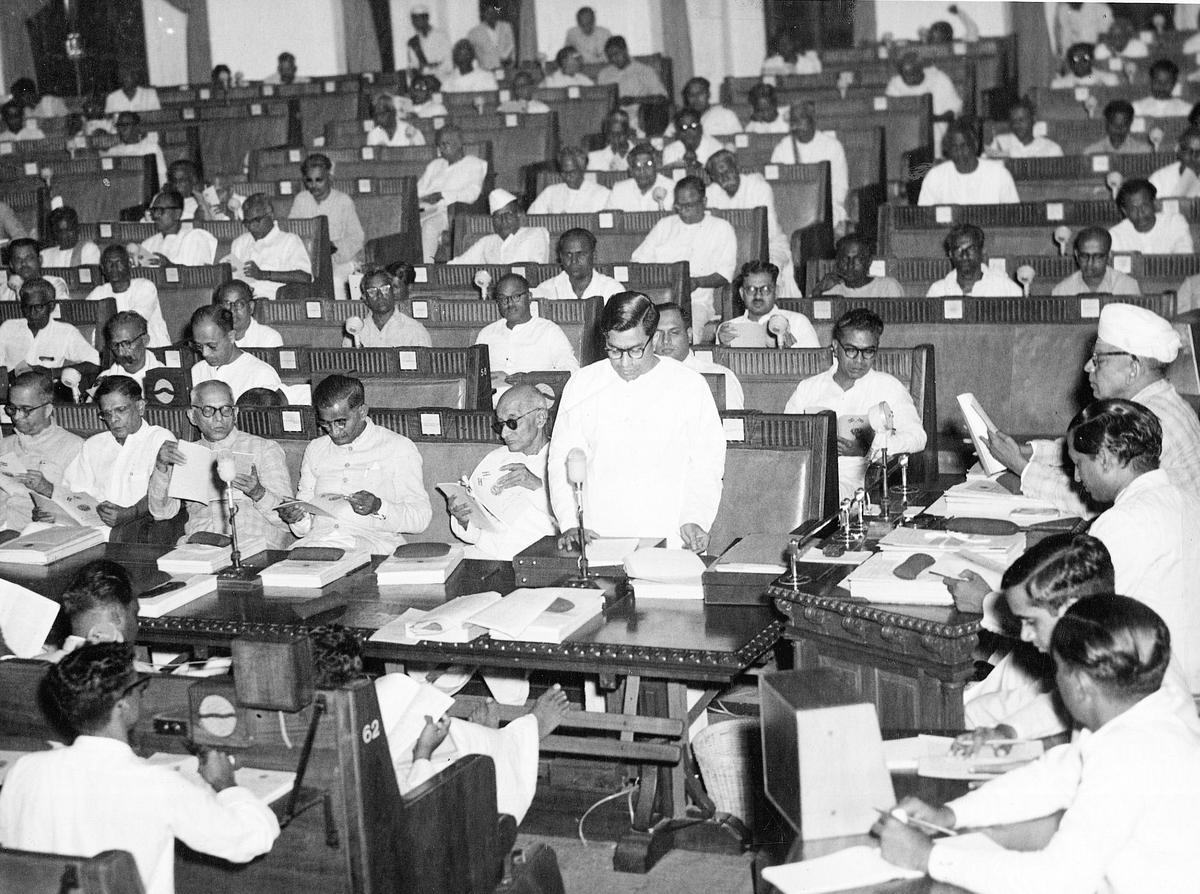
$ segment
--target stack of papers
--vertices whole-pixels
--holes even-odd
[[[891,552],[879,552],[851,572],[845,579],[845,583],[852,597],[879,603],[943,606],[953,605],[953,599],[942,578],[926,569],[911,580],[903,579],[895,574],[896,569],[910,557],[909,553]]]
[[[342,553],[339,559],[327,560],[289,558],[276,563],[263,570],[260,576],[263,587],[311,589],[318,589],[348,574],[354,570],[370,563],[372,555],[367,551],[337,551]]]
[[[195,543],[185,543],[157,559],[157,568],[165,573],[182,575],[211,574],[228,567],[232,561],[231,555],[232,547]],[[265,539],[261,537],[239,537],[239,551],[243,561],[267,549]]]
[[[170,581],[149,591],[146,595],[140,596],[138,614],[144,618],[158,618],[205,595],[215,592],[217,588],[217,577],[213,574],[202,574]]]
[[[706,568],[703,562],[695,553],[682,549],[650,548],[637,550],[625,559],[625,571],[633,581],[636,594],[640,598],[679,599],[704,599],[702,576]]]
[[[72,525],[52,525],[23,535],[0,546],[0,562],[33,565],[47,565],[105,542],[105,532],[97,528]]]
[[[1005,567],[1019,556],[1025,548],[1025,535],[1021,533],[1004,535],[976,534],[898,527],[891,531],[878,542],[881,552],[910,554],[923,553],[935,557],[959,553],[964,550],[1000,561],[1008,560]]]
[[[726,550],[712,567],[714,572],[764,574],[782,574],[786,569],[786,555],[791,537],[785,534],[765,533],[746,534],[735,544]]]
[[[800,862],[765,868],[762,872],[763,879],[776,887],[783,894],[818,894],[855,889],[870,889],[894,880],[923,878],[924,873],[899,867],[884,860],[878,847],[863,845],[846,849],[826,856]]]
[[[235,780],[237,785],[248,790],[263,803],[269,804],[277,800],[290,792],[294,784],[296,776],[294,772],[242,767],[235,772]],[[145,760],[150,763],[173,770],[199,787],[211,791],[211,787],[198,773],[199,762],[197,757],[163,753],[155,753]]]
[[[1020,494],[1014,494],[992,478],[971,477],[947,490],[943,498],[945,502],[945,515],[1009,520],[1021,526],[1025,526],[1068,517],[1049,503],[1038,501]]]
[[[974,781],[985,781],[1030,763],[1043,755],[1044,746],[1041,740],[1008,740],[1003,742],[985,743],[979,753],[971,755],[950,754],[948,748],[938,754],[926,754],[918,758],[917,772],[919,776],[935,778]]]
[[[388,557],[376,570],[378,585],[401,585],[442,584],[448,579],[464,558],[465,547],[455,544],[426,544],[418,543],[401,546],[394,555]],[[433,552],[438,550],[421,551],[420,547],[445,547],[441,555],[422,555],[421,552]]]

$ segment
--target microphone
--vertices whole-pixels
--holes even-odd
[[[225,450],[217,452],[217,460],[216,465],[218,477],[224,483],[229,484],[233,482],[237,475],[236,463],[233,454]]]
[[[576,447],[569,451],[566,460],[566,471],[568,482],[574,486],[577,494],[581,494],[583,486],[586,480],[586,474],[587,458],[585,452],[580,448]]]
[[[1067,252],[1067,246],[1071,238],[1071,230],[1065,224],[1055,229],[1053,236],[1054,241],[1059,245],[1060,256],[1066,256]]]
[[[364,321],[359,317],[355,315],[347,318],[344,324],[345,331],[351,338],[356,348],[359,344],[358,334],[364,329]]]
[[[583,503],[583,489],[587,474],[587,455],[581,448],[575,447],[568,452],[565,463],[567,479],[574,489],[577,508],[577,519],[580,554],[578,562],[578,577],[568,581],[568,585],[587,587],[597,586],[588,580],[588,562],[586,554],[586,546]]]
[[[61,374],[61,380],[64,385],[69,388],[72,394],[72,399],[75,404],[81,403],[81,375],[79,371],[73,368],[65,368]]]
[[[667,196],[667,190],[661,186],[657,186],[652,191],[651,195],[658,205],[660,211],[664,210],[664,203]]]
[[[1119,171],[1111,171],[1106,175],[1105,182],[1111,193],[1115,202],[1119,191],[1124,182],[1124,177]]]
[[[224,484],[224,498],[229,519],[231,536],[231,554],[232,576],[240,576],[244,574],[241,561],[236,523],[237,508],[234,499],[232,482],[237,476],[236,462],[233,453],[229,450],[218,450],[216,454],[216,468],[217,476]]]
[[[489,292],[493,281],[491,273],[485,269],[481,269],[476,272],[473,281],[475,286],[480,289],[482,299],[487,300],[489,296]]]
[[[778,346],[782,347],[783,338],[790,330],[790,324],[786,317],[780,315],[776,315],[769,318],[767,325],[767,330],[776,340]]]
[[[1137,64],[1131,61],[1126,61],[1123,66],[1123,72],[1130,84],[1134,83],[1138,70]]]
[[[1164,138],[1164,133],[1161,127],[1153,127],[1148,134],[1148,138],[1155,152],[1157,152]]]
[[[894,431],[894,415],[889,403],[885,400],[873,406],[868,411],[868,423],[874,431],[887,434]]]
[[[1029,298],[1031,284],[1037,273],[1031,265],[1021,265],[1016,272],[1016,278],[1022,287],[1024,297]]]
[[[1087,113],[1089,119],[1094,118],[1096,110],[1099,106],[1099,103],[1095,96],[1090,94],[1083,100],[1083,105]]]
[[[850,71],[843,71],[839,73],[836,84],[837,89],[842,99],[846,98],[849,86],[853,85],[854,79],[854,73]]]

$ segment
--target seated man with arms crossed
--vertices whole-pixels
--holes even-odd
[[[12,766],[0,791],[0,845],[11,848],[88,857],[113,849],[132,852],[147,894],[173,894],[175,838],[199,852],[236,862],[246,862],[269,851],[280,831],[274,812],[246,789],[237,786],[232,757],[212,748],[201,755],[199,773],[213,790],[198,787],[171,768],[151,765],[131,750],[128,736],[142,713],[142,691],[150,679],[135,671],[132,644],[107,642],[83,645],[49,670],[45,686],[51,704],[78,735],[70,746],[25,755]]]
[[[493,294],[502,318],[485,326],[478,335],[474,343],[487,345],[492,371],[492,388],[501,394],[519,373],[547,370],[577,371],[579,366],[573,347],[560,327],[552,321],[532,315],[529,285],[525,277],[515,274],[506,274],[495,284]]]
[[[139,265],[210,265],[214,263],[217,241],[215,236],[203,229],[182,225],[184,198],[177,190],[168,187],[161,190],[153,199],[148,210],[157,232],[138,246],[131,244],[129,253],[136,256]]]
[[[1116,270],[1110,265],[1112,242],[1111,234],[1103,228],[1093,226],[1081,229],[1074,240],[1074,258],[1078,269],[1075,273],[1056,284],[1051,294],[1055,296],[1071,296],[1094,293],[1118,295],[1141,295],[1140,286],[1134,278]]]
[[[828,371],[800,382],[785,406],[784,413],[809,413],[829,409],[838,414],[839,491],[842,498],[852,497],[856,489],[863,486],[868,465],[885,447],[891,455],[918,453],[926,447],[927,436],[908,389],[895,376],[873,369],[884,325],[881,319],[871,311],[860,308],[846,312],[834,324],[830,348],[834,363]],[[873,431],[868,421],[869,410],[883,402],[889,407],[894,429],[889,432]]]
[[[257,301],[253,295],[251,286],[245,282],[236,279],[218,286],[212,304],[228,310],[233,318],[233,342],[239,349],[254,348],[274,348],[283,346],[282,335],[272,327],[259,323],[255,317]]]
[[[672,359],[655,354],[659,311],[646,295],[626,291],[607,300],[599,326],[608,357],[583,368],[570,379],[563,392],[551,442],[548,471],[552,506],[561,530],[560,545],[566,548],[579,543],[574,490],[567,478],[566,458],[572,449],[582,449],[587,459],[587,482],[584,493],[587,536],[666,538],[667,546],[705,552],[721,496],[726,444],[721,422],[710,390],[701,376]]]
[[[282,287],[289,284],[302,285],[312,283],[312,262],[301,238],[296,234],[284,231],[278,226],[270,198],[261,192],[248,197],[242,205],[243,224],[247,230],[233,241],[228,258],[235,277],[249,284],[254,296],[274,299]],[[330,240],[335,240],[331,229]]]
[[[455,536],[469,544],[466,557],[506,561],[545,535],[557,533],[557,528],[550,507],[546,477],[549,442],[549,400],[532,385],[517,385],[507,391],[497,402],[493,429],[504,443],[482,459],[468,478],[473,494],[501,522],[498,531],[482,530],[471,518],[470,504],[464,500],[450,499],[451,529]]]
[[[291,540],[290,531],[274,510],[275,506],[292,497],[293,491],[283,451],[277,442],[246,433],[237,428],[238,411],[228,385],[219,381],[211,381],[192,387],[189,420],[201,434],[199,444],[213,452],[213,464],[218,453],[228,451],[243,458],[238,467],[243,467],[232,483],[239,536],[251,540],[263,539],[268,549],[284,549]],[[168,494],[174,467],[188,462],[173,441],[160,446],[148,485],[148,506],[152,516],[159,519],[175,518],[182,502]],[[186,501],[187,519],[184,528],[185,539],[198,532],[210,532],[227,536],[231,534],[226,501],[223,494],[208,504]]]
[[[521,213],[516,197],[504,189],[495,189],[489,195],[488,199],[494,232],[482,237],[449,262],[455,264],[508,264],[522,262],[548,263],[549,259],[549,231],[544,227],[523,226]]]
[[[740,410],[744,408],[744,393],[741,385],[735,374],[728,368],[697,356],[691,349],[691,330],[685,325],[683,309],[673,301],[657,305],[659,316],[657,331],[659,342],[655,350],[658,355],[668,357],[701,374],[721,374],[725,383],[725,410]]]
[[[98,380],[106,376],[115,375],[127,376],[133,379],[145,390],[144,380],[147,373],[163,366],[152,352],[147,349],[148,337],[148,327],[145,319],[135,311],[120,311],[106,321],[104,331],[106,342],[114,361],[113,365],[99,374]]]
[[[303,458],[297,498],[306,502],[318,495],[334,493],[343,495],[346,506],[337,508],[335,517],[313,516],[298,506],[286,506],[278,512],[305,546],[335,546],[350,549],[368,549],[375,554],[389,554],[405,542],[403,534],[424,532],[432,517],[431,503],[423,485],[421,456],[410,440],[370,421],[363,383],[355,378],[336,374],[325,377],[314,389],[313,401],[318,427],[326,434],[309,443]]]
[[[241,350],[234,342],[234,325],[232,313],[225,307],[214,304],[200,307],[193,312],[189,325],[194,351],[203,358],[191,367],[192,383],[196,385],[215,379],[227,383],[234,394],[235,401],[244,393],[254,388],[261,388],[283,392],[283,385],[276,370],[265,362]]]
[[[1081,731],[1071,743],[1058,746],[1030,765],[1019,767],[938,809],[909,797],[898,806],[911,817],[949,828],[999,826],[983,833],[999,842],[1007,840],[1005,825],[1061,815],[1035,844],[1027,834],[1012,847],[955,848],[952,839],[937,843],[915,828],[890,817],[877,824],[884,858],[895,864],[927,873],[935,879],[987,894],[1088,894],[1092,892],[1189,891],[1200,873],[1200,853],[1195,846],[1194,831],[1200,821],[1200,738],[1179,716],[1169,696],[1159,689],[1171,657],[1173,642],[1166,623],[1150,608],[1129,597],[1096,595],[1080,599],[1059,620],[1050,639],[1058,692]]]
[[[596,238],[589,230],[582,228],[573,228],[564,232],[558,239],[555,256],[562,270],[559,274],[540,283],[532,292],[533,297],[539,300],[573,300],[599,296],[606,300],[614,294],[625,290],[625,286],[617,280],[594,269]]]
[[[163,316],[157,288],[152,280],[141,277],[132,277],[130,257],[125,246],[114,244],[106,247],[100,257],[100,266],[106,282],[96,287],[86,297],[92,301],[113,298],[118,312],[132,311],[137,313],[146,321],[147,343],[149,347],[165,347],[173,343]]]
[[[12,424],[13,434],[0,438],[0,469],[25,489],[49,497],[61,482],[66,468],[78,454],[83,444],[83,439],[59,426],[54,419],[54,381],[45,370],[31,370],[18,375],[9,389],[5,409]],[[7,503],[0,505],[0,528],[20,531],[33,520],[33,503],[29,493],[19,488],[4,488],[4,479],[0,479],[0,490],[7,492]]]
[[[428,347],[433,344],[426,327],[398,309],[397,302],[407,298],[408,278],[413,272],[406,264],[402,276],[394,278],[383,268],[370,268],[364,273],[360,286],[362,298],[369,311],[362,319],[362,328],[356,333],[345,336],[342,346],[374,348],[381,347],[419,346]],[[402,284],[397,295],[396,281]]]

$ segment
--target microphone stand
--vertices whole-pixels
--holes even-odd
[[[237,507],[234,499],[232,482],[225,481],[225,500],[230,523],[231,537],[231,566],[219,572],[217,576],[219,580],[239,581],[247,581],[255,579],[258,575],[254,570],[243,565],[240,554],[236,521]]]
[[[577,522],[580,553],[577,563],[578,575],[570,578],[565,582],[568,587],[599,589],[603,589],[596,581],[589,576],[589,568],[586,550],[586,543],[583,504],[583,482],[574,483],[574,488],[577,507]]]

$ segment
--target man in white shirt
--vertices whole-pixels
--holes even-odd
[[[522,216],[515,196],[503,189],[493,189],[488,198],[494,233],[482,237],[456,257],[450,260],[451,264],[508,264],[522,262],[547,263],[549,259],[549,231],[544,227],[534,227],[522,226]]]
[[[468,32],[467,38],[473,47],[482,69],[492,71],[502,68],[506,63],[515,61],[516,46],[512,24],[500,18],[500,8],[493,4],[486,4],[481,11],[481,21]]]
[[[745,347],[812,348],[821,346],[811,322],[802,314],[776,307],[777,293],[776,288],[779,272],[775,264],[755,260],[745,263],[737,275],[738,293],[746,311],[739,317],[721,323],[716,332],[716,339],[722,346]]]
[[[986,847],[958,848],[934,841],[914,826],[888,816],[876,826],[885,860],[971,891],[1034,894],[1085,892],[1186,891],[1200,871],[1200,860],[1191,831],[1200,820],[1200,739],[1179,713],[1169,693],[1160,688],[1176,644],[1169,623],[1151,608],[1125,596],[1093,595],[1076,602],[1058,621],[1050,638],[1058,693],[1080,730],[1071,743],[1053,748],[1033,763],[1011,771],[938,809],[910,797],[898,805],[908,817],[946,828],[984,828],[1042,819],[1040,841],[1032,842],[1027,831],[1017,852],[991,841]],[[992,838],[1006,839],[1001,827]]]
[[[907,52],[899,59],[898,74],[891,78],[885,88],[885,96],[892,97],[931,95],[934,124],[933,136],[935,149],[940,153],[943,138],[946,132],[947,124],[961,114],[963,106],[962,100],[952,80],[934,65],[923,67],[920,59],[915,52]]]
[[[576,24],[567,31],[564,42],[568,46],[572,47],[580,54],[583,61],[594,64],[606,62],[605,47],[612,35],[608,29],[596,25],[595,11],[591,7],[583,6],[576,13]]]
[[[563,533],[559,545],[568,548],[579,546],[574,489],[567,478],[567,457],[573,449],[583,450],[586,460],[586,483],[583,489],[586,536],[628,536],[666,538],[668,546],[704,552],[720,501],[726,449],[725,437],[710,389],[699,374],[653,351],[659,314],[647,296],[627,291],[608,299],[599,325],[608,358],[584,367],[570,379],[563,392],[552,437],[548,469],[552,509]]]
[[[692,110],[686,108],[676,114],[674,123],[678,138],[664,147],[662,155],[664,169],[682,167],[690,174],[700,175],[703,167],[712,155],[724,148],[723,144],[705,133],[699,115]]]
[[[383,268],[371,268],[364,273],[360,286],[362,300],[369,311],[362,319],[362,328],[346,337],[343,342],[344,346],[370,348],[411,346],[432,347],[431,337],[424,326],[399,310],[396,303],[407,299],[407,277],[399,279],[401,292],[398,296],[393,278]],[[411,275],[411,269],[406,267],[405,273]]]
[[[618,181],[612,187],[605,210],[638,211],[665,211],[671,206],[675,182],[660,172],[660,153],[649,142],[642,142],[630,149],[625,160],[632,177]]]
[[[302,539],[298,545],[334,546],[346,549],[367,549],[374,554],[389,554],[405,542],[403,534],[424,532],[432,517],[431,505],[423,484],[421,455],[409,439],[373,423],[369,418],[363,385],[359,379],[333,374],[322,380],[314,389],[313,400],[318,426],[325,434],[308,444],[302,463],[297,498],[307,501],[319,495],[335,493],[345,496],[334,504],[331,516],[314,517],[295,505],[279,510],[281,516]]]
[[[289,213],[289,219],[308,219],[320,216],[327,217],[332,256],[335,296],[340,299],[344,297],[348,280],[356,264],[362,261],[365,239],[365,234],[350,196],[332,186],[332,162],[324,154],[311,154],[300,166],[306,190],[295,198]]]
[[[748,99],[751,109],[751,115],[745,126],[745,133],[768,133],[787,134],[790,128],[790,110],[780,110],[775,86],[761,82],[752,86],[748,94]]]
[[[579,364],[569,340],[556,323],[540,317],[534,317],[530,309],[531,295],[528,282],[523,276],[508,273],[495,284],[493,296],[502,318],[484,326],[474,343],[488,346],[493,390],[502,396],[514,374],[546,370],[578,371]]]
[[[651,97],[668,98],[668,92],[656,71],[644,63],[631,59],[625,38],[619,35],[615,35],[606,41],[604,51],[609,65],[599,71],[597,78],[597,85],[613,83],[617,84],[619,98],[627,108],[633,107],[626,102],[630,99],[636,100]]]
[[[416,33],[407,42],[408,68],[419,74],[432,74],[442,78],[452,71],[451,56],[451,43],[447,34],[440,29],[433,28],[430,22],[430,9],[427,3],[418,3],[413,6],[410,13],[411,22]]]
[[[234,341],[234,323],[232,313],[224,306],[213,304],[197,308],[192,314],[189,325],[194,351],[203,358],[191,367],[192,383],[196,385],[213,379],[225,382],[232,389],[235,401],[245,392],[257,388],[283,392],[283,386],[277,371],[267,363],[241,350]]]
[[[1095,293],[1117,295],[1141,295],[1140,287],[1135,279],[1110,267],[1112,239],[1108,231],[1100,227],[1084,227],[1076,236],[1074,243],[1074,257],[1078,270],[1054,286],[1051,294],[1055,296],[1071,296]]]
[[[810,297],[835,296],[850,298],[905,298],[903,288],[898,281],[887,275],[876,277],[871,276],[875,247],[867,238],[857,233],[845,235],[835,245],[835,267],[817,282]]]
[[[108,94],[105,102],[104,115],[113,116],[125,111],[142,112],[159,111],[161,107],[156,91],[152,88],[139,86],[142,74],[135,62],[125,60],[120,63],[118,70],[119,89]]]
[[[984,250],[985,238],[983,230],[972,224],[959,224],[951,228],[943,242],[943,247],[952,267],[951,271],[942,279],[931,284],[926,296],[935,298],[974,295],[989,297],[1023,297],[1023,292],[1020,286],[1005,274],[997,272],[986,266]]]
[[[20,288],[21,318],[7,320],[0,324],[0,365],[17,374],[30,368],[39,367],[54,371],[60,377],[62,368],[69,367],[77,371],[84,382],[90,381],[98,371],[99,357],[94,347],[87,342],[75,326],[52,318],[56,302],[53,287],[44,279],[35,277],[25,281]]]
[[[375,97],[372,104],[374,126],[367,134],[366,145],[390,147],[421,146],[426,145],[425,137],[420,131],[407,122],[400,122],[394,97],[385,93]]]
[[[1187,219],[1177,212],[1165,209],[1161,214],[1156,213],[1155,204],[1157,190],[1153,184],[1143,178],[1124,181],[1118,192],[1116,201],[1125,219],[1109,229],[1112,239],[1112,250],[1118,252],[1140,252],[1146,254],[1191,254],[1195,249]]]
[[[1157,417],[1164,433],[1160,466],[1175,485],[1200,500],[1200,419],[1165,377],[1170,364],[1176,360],[1182,348],[1182,341],[1170,323],[1152,312],[1129,304],[1111,303],[1101,310],[1094,350],[1085,367],[1093,394],[1099,400],[1118,398],[1134,401],[1149,408]],[[1082,502],[1063,466],[1063,440],[1035,440],[1023,446],[999,430],[989,436],[989,449],[998,460],[1021,477],[1022,493],[1084,517],[1095,513]]]
[[[1107,2],[1065,2],[1056,5],[1054,33],[1056,46],[1060,54],[1067,55],[1064,51],[1078,43],[1093,45],[1106,33],[1113,19],[1112,9]]]
[[[970,122],[956,121],[948,126],[943,143],[943,155],[947,160],[936,165],[927,172],[922,183],[918,205],[941,205],[1004,204],[1020,202],[1014,181],[1003,162],[979,157],[979,138]]]
[[[714,289],[727,285],[733,278],[737,255],[736,235],[731,224],[707,211],[704,183],[697,177],[688,176],[677,182],[674,191],[675,213],[658,221],[630,257],[636,263],[671,263],[685,260],[689,262],[691,280],[692,324],[697,344],[704,341],[704,330],[709,322],[718,316],[714,306]]]
[[[296,234],[284,231],[278,226],[270,198],[262,193],[255,193],[247,198],[242,205],[243,223],[248,232],[242,234],[233,241],[227,259],[233,268],[234,276],[249,285],[255,297],[274,299],[281,287],[287,284],[308,284],[312,282],[312,262],[302,240]],[[331,228],[330,240],[334,241]]]
[[[257,302],[249,285],[241,280],[233,280],[218,287],[213,299],[213,304],[229,310],[234,324],[233,337],[235,345],[240,349],[253,348],[274,348],[283,346],[282,337],[276,329],[258,322],[255,317]]]
[[[0,130],[0,142],[10,142],[29,140],[45,140],[45,133],[38,128],[36,120],[32,118],[26,119],[24,107],[18,102],[13,99],[0,106],[0,121],[3,125],[3,130]]]
[[[440,85],[437,79],[429,75],[418,75],[411,80],[407,96],[395,97],[397,112],[406,117],[426,119],[448,116],[448,110],[438,94]]]
[[[791,134],[777,144],[770,158],[771,164],[812,164],[827,160],[830,164],[831,199],[835,232],[845,231],[847,219],[846,203],[849,191],[848,178],[848,169],[843,146],[834,133],[816,130],[814,108],[810,102],[793,103],[789,117]]]
[[[768,52],[773,46],[774,52],[763,60],[761,71],[762,75],[820,74],[823,69],[820,57],[811,45],[811,40],[803,35],[791,31],[789,25],[784,24],[779,30],[770,43]]]
[[[448,125],[437,132],[436,143],[439,157],[430,161],[418,181],[417,190],[421,209],[422,257],[428,263],[434,260],[443,234],[449,229],[448,206],[454,203],[473,203],[479,198],[487,172],[487,162],[464,152],[463,133],[456,127]]]
[[[886,449],[890,455],[920,453],[926,446],[927,436],[909,391],[895,376],[873,369],[884,325],[876,313],[858,307],[845,313],[834,324],[830,348],[834,362],[830,370],[800,382],[785,406],[784,413],[811,413],[831,409],[838,415],[838,456],[840,498],[852,497],[857,488],[863,487],[867,468]],[[880,405],[886,406],[882,414],[891,421],[891,429],[875,431],[868,420],[870,411]]]
[[[455,70],[442,81],[442,91],[446,93],[479,92],[497,91],[499,87],[495,77],[491,71],[481,66],[476,67],[476,51],[469,40],[464,39],[456,42],[452,50],[452,59]]]
[[[1140,154],[1152,152],[1153,148],[1146,135],[1132,133],[1132,125],[1134,117],[1133,107],[1128,101],[1121,99],[1113,99],[1106,104],[1103,111],[1105,126],[1105,137],[1085,147],[1083,151],[1084,155],[1101,154]]]
[[[556,257],[562,271],[552,278],[542,282],[532,290],[533,298],[540,300],[573,300],[599,296],[606,300],[613,295],[625,291],[625,285],[593,268],[596,238],[590,231],[582,228],[573,228],[564,232],[559,238],[556,249]]]
[[[682,307],[673,301],[656,305],[659,315],[655,350],[658,355],[668,357],[701,374],[718,374],[723,377],[725,385],[725,410],[744,410],[744,393],[741,385],[733,371],[708,359],[697,356],[692,350],[691,330],[685,321]]]
[[[22,237],[12,240],[9,244],[9,275],[6,282],[0,288],[0,301],[16,301],[23,282],[37,277],[51,283],[57,301],[70,300],[70,293],[65,281],[61,277],[43,274],[37,241],[31,238]]]
[[[782,231],[776,211],[774,191],[761,173],[740,173],[735,154],[728,150],[722,149],[712,155],[706,165],[706,171],[711,182],[706,191],[707,206],[716,209],[750,209],[763,206],[766,210],[769,259],[782,271],[777,294],[781,297],[801,297],[801,291],[795,279],[795,269],[790,247],[789,235]]]
[[[1179,68],[1172,60],[1163,58],[1155,61],[1150,68],[1150,96],[1137,100],[1133,104],[1134,111],[1137,116],[1158,118],[1173,117],[1186,117],[1191,111],[1192,103],[1176,95],[1178,86]]]
[[[1098,86],[1103,87],[1117,87],[1121,80],[1116,73],[1101,69],[1094,69],[1093,62],[1095,51],[1094,42],[1078,42],[1070,45],[1066,53],[1067,71],[1063,74],[1055,76],[1051,81],[1050,88],[1056,90]]]
[[[141,157],[152,154],[155,159],[156,175],[159,186],[167,183],[167,166],[163,152],[156,138],[146,135],[140,128],[140,116],[137,112],[127,111],[117,115],[116,126],[119,142],[101,151],[101,157]]]
[[[595,86],[594,81],[582,72],[584,61],[580,51],[573,46],[568,45],[560,49],[556,55],[556,69],[544,79],[541,86],[548,89],[560,89],[574,87],[586,87]],[[601,57],[599,61],[603,61],[603,50],[601,46]]]
[[[1149,55],[1149,49],[1146,43],[1136,36],[1132,21],[1124,16],[1116,16],[1112,21],[1107,32],[1095,48],[1095,58],[1099,61],[1115,59],[1146,59]]]
[[[0,838],[6,847],[84,857],[115,849],[132,853],[145,894],[174,894],[175,839],[200,852],[241,864],[269,851],[280,831],[273,811],[248,790],[237,785],[232,757],[219,749],[205,749],[199,760],[199,774],[208,785],[199,787],[172,768],[153,765],[130,750],[129,735],[142,714],[143,692],[151,678],[135,671],[133,644],[114,642],[85,643],[49,669],[45,686],[77,736],[70,746],[28,754],[11,767],[0,795]]]
[[[1062,149],[1056,142],[1035,134],[1035,128],[1037,115],[1035,106],[1026,96],[1015,102],[1010,108],[1008,116],[1009,133],[997,133],[985,151],[990,158],[1028,158],[1059,157],[1063,155]]]
[[[610,199],[609,189],[586,177],[587,153],[579,147],[567,146],[559,150],[558,157],[558,166],[563,179],[561,183],[551,184],[538,195],[528,209],[530,214],[595,213],[607,207]]]
[[[262,541],[268,549],[284,549],[292,539],[288,527],[274,510],[277,505],[292,498],[293,489],[283,451],[277,442],[240,431],[237,427],[238,410],[228,385],[217,380],[192,387],[188,419],[201,435],[198,444],[212,452],[210,468],[221,453],[234,454],[239,472],[229,485],[236,510],[236,521],[243,559],[251,557],[244,544]],[[200,532],[231,536],[227,502],[222,490],[213,489],[208,502],[181,499],[168,495],[175,466],[190,462],[175,443],[168,441],[160,447],[148,485],[148,504],[151,514],[158,519],[174,519],[183,504],[187,511],[184,539]]]
[[[10,387],[5,404],[5,410],[13,428],[13,434],[0,438],[0,469],[25,489],[9,488],[6,502],[0,502],[0,529],[20,530],[31,523],[34,505],[29,491],[50,497],[55,486],[60,485],[65,469],[80,451],[84,440],[59,426],[54,419],[54,398],[55,382],[45,370],[29,370],[17,376]]]
[[[26,110],[27,115],[37,120],[48,118],[57,118],[66,117],[69,113],[66,103],[60,97],[50,94],[39,94],[37,84],[32,78],[22,77],[14,81],[10,88],[11,98],[21,104]]]
[[[100,266],[106,282],[98,286],[88,294],[87,299],[92,301],[113,298],[118,311],[136,311],[146,322],[149,347],[164,347],[173,343],[162,313],[157,288],[152,280],[132,277],[129,255],[125,247],[119,244],[113,244],[106,247],[100,258]]]
[[[499,103],[496,110],[499,114],[547,114],[551,112],[551,108],[545,103],[538,99],[534,95],[536,84],[534,77],[529,71],[520,70],[511,79],[511,93],[510,98]]]
[[[181,224],[184,205],[183,196],[175,189],[168,187],[161,190],[152,201],[148,211],[158,232],[142,242],[136,258],[140,265],[182,265],[189,266],[214,264],[217,238],[205,230]]]
[[[298,69],[295,54],[286,51],[278,54],[276,70],[263,78],[263,84],[282,85],[301,84],[309,82],[309,78],[297,74]]]
[[[146,319],[135,310],[119,311],[106,321],[104,329],[105,340],[114,362],[110,367],[99,374],[98,379],[112,375],[126,376],[136,381],[145,393],[145,377],[148,372],[162,367],[154,353],[148,350],[148,325]]]
[[[47,224],[55,244],[42,249],[40,253],[41,267],[62,268],[100,264],[100,250],[94,241],[80,241],[78,212],[70,206],[64,205],[52,210],[48,216]]]
[[[1177,161],[1158,169],[1150,176],[1149,181],[1155,188],[1157,197],[1168,198],[1190,198],[1200,195],[1200,128],[1190,127],[1180,135],[1177,150]]]
[[[587,169],[593,171],[620,171],[629,170],[627,157],[633,145],[632,140],[634,132],[631,126],[629,114],[622,109],[614,109],[602,120],[601,133],[605,140],[605,146],[599,150],[589,151],[588,156]]]
[[[146,406],[141,387],[130,377],[113,375],[101,379],[95,393],[100,415],[108,430],[90,437],[84,442],[78,456],[66,467],[61,484],[54,492],[83,494],[98,502],[95,508],[102,522],[114,530],[108,539],[123,542],[149,542],[153,525],[148,513],[147,487],[157,453],[163,443],[175,439],[169,430],[144,422]]]
[[[183,197],[183,210],[181,218],[185,223],[199,220],[218,219],[204,194],[205,183],[196,164],[191,159],[177,159],[169,164],[167,170],[167,182],[164,187],[169,186]]]
[[[482,459],[467,479],[473,498],[489,510],[498,522],[489,520],[483,528],[472,515],[470,503],[451,497],[448,506],[451,517],[451,531],[469,545],[467,557],[509,562],[516,554],[544,536],[557,533],[557,526],[550,509],[547,470],[549,446],[549,400],[532,385],[516,385],[497,400],[493,429],[504,443]]]
[[[733,111],[723,106],[710,104],[711,84],[705,77],[693,77],[681,89],[682,107],[692,110],[699,116],[704,133],[714,137],[742,133],[741,122]],[[664,138],[676,135],[673,123],[664,133]]]

